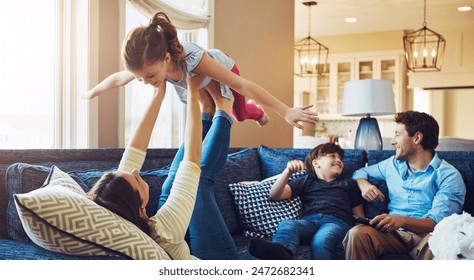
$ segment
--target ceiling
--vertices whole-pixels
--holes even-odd
[[[316,38],[323,36],[388,31],[409,29],[414,30],[420,29],[423,25],[423,12],[424,0],[315,0],[318,4],[310,8],[301,3],[309,0],[295,0],[295,38],[298,39],[308,36],[308,13],[311,8],[311,36]],[[467,12],[458,12],[456,7],[466,5],[474,8],[474,0],[426,0],[426,21],[429,28],[436,31],[437,27],[460,24],[471,24],[474,29],[474,10]],[[353,17],[358,18],[359,22],[350,24],[345,22],[346,17]]]

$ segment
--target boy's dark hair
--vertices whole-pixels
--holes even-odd
[[[314,174],[315,174],[315,171],[313,167],[312,162],[313,160],[325,155],[334,153],[338,154],[341,158],[341,160],[343,159],[344,155],[344,150],[338,145],[334,143],[324,143],[326,144],[321,144],[312,149],[308,155],[306,157],[304,162],[308,171]]]
[[[98,180],[87,194],[91,200],[126,219],[134,224],[147,234],[149,234],[149,227],[147,221],[140,217],[141,198],[137,190],[134,189],[126,179],[121,176],[119,176],[112,172],[107,172]]]
[[[404,124],[407,132],[411,138],[417,132],[423,133],[423,138],[421,144],[424,150],[429,150],[434,151],[438,144],[439,130],[439,126],[436,120],[432,116],[422,112],[413,111],[409,111],[401,112],[396,114],[394,118],[395,123]]]

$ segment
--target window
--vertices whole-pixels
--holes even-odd
[[[174,85],[168,84],[165,98],[163,102],[157,122],[155,126],[153,135],[150,141],[149,148],[176,148],[181,144],[184,131],[185,111],[185,106],[179,99],[174,89]],[[125,87],[125,143],[128,143],[131,134],[143,115],[144,110],[151,100],[154,90],[152,86],[134,80]],[[127,3],[126,10],[126,33],[138,26],[149,24],[149,19],[139,12],[134,7]],[[178,36],[180,41],[191,41],[196,43],[205,48],[207,47],[207,29],[201,29],[196,31],[184,31],[178,30]]]
[[[79,97],[87,91],[88,55],[88,21],[88,1],[28,0],[8,0],[2,2],[0,13],[0,33],[6,40],[0,44],[0,78],[0,148],[71,148],[86,147],[88,134],[87,125],[88,104]]]
[[[40,1],[34,0],[7,0],[2,2],[2,7],[0,11],[0,33],[4,39],[0,45],[0,145],[1,149],[12,148],[55,148],[55,27],[55,21],[56,15],[55,0]]]
[[[97,101],[89,102],[81,99],[91,85],[100,81],[94,81],[98,67],[96,56],[98,13],[99,6],[98,1],[73,0],[69,1],[55,0],[3,0],[0,12],[0,33],[5,39],[0,45],[0,149],[31,148],[85,148],[97,146]],[[182,142],[180,138],[184,120],[184,107],[174,92],[174,88],[170,85],[153,136],[149,147],[177,147]],[[135,127],[151,97],[153,89],[135,81],[126,86],[123,114],[125,121],[119,136],[127,143],[131,130]],[[148,19],[126,2],[126,32],[136,26],[148,23]],[[203,29],[198,31],[188,32],[179,32],[181,40],[193,40],[206,48],[207,30]]]

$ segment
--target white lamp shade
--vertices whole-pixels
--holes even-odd
[[[342,109],[342,116],[364,116],[368,114],[375,116],[380,115],[387,115],[396,113],[392,84],[391,80],[369,79],[364,80],[357,80],[346,82],[344,85],[344,91]]]

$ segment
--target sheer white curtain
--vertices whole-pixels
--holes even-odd
[[[207,27],[210,21],[210,16],[207,11],[207,0],[167,0],[128,0],[128,2],[148,18],[151,18],[156,12],[161,11],[167,14],[173,24],[177,29],[186,30],[193,30]]]

